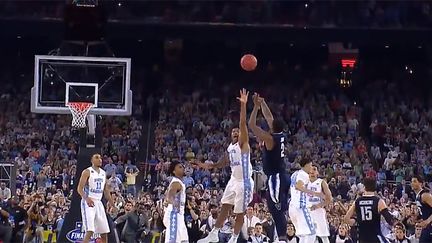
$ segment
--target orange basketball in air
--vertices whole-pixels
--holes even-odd
[[[254,71],[257,66],[257,59],[254,55],[250,54],[245,54],[241,59],[240,63],[242,68],[246,71]]]

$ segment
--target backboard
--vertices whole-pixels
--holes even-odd
[[[66,104],[70,102],[90,102],[94,104],[94,108],[90,110],[89,114],[119,116],[127,116],[132,114],[132,93],[130,86],[131,60],[127,58],[90,57],[66,56],[45,56],[35,55],[34,86],[31,92],[31,111],[35,113],[66,114],[70,114],[70,111]]]

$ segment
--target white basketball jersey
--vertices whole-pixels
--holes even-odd
[[[319,179],[319,178],[313,182],[309,182],[308,186],[307,184],[307,189],[308,189],[315,192],[320,193],[322,192],[322,179]],[[310,195],[306,195],[308,196],[307,205],[309,207],[318,204],[322,202],[322,199],[318,197]]]
[[[240,146],[238,142],[237,143],[229,145],[227,151],[229,153],[229,157],[231,170],[231,178],[238,180],[251,179],[252,175],[252,166],[250,160],[250,152],[244,153],[242,154]]]
[[[290,206],[293,207],[300,208],[304,208],[306,207],[306,203],[307,197],[306,199],[306,194],[300,191],[295,188],[296,183],[301,180],[306,188],[309,183],[309,176],[306,172],[301,169],[292,174],[291,179],[290,193],[291,195]]]
[[[100,168],[98,173],[94,168],[90,167],[86,169],[90,171],[90,175],[88,179],[88,183],[86,189],[87,196],[91,198],[91,199],[100,200],[102,199],[106,181],[106,174],[104,170]]]
[[[170,190],[172,183],[176,182],[180,183],[182,188],[180,192],[175,196],[175,202],[176,206],[179,202],[180,204],[180,209],[179,213],[182,214],[184,214],[184,210],[186,201],[186,188],[184,184],[181,180],[176,177],[172,177],[172,179],[168,187],[168,191]]]

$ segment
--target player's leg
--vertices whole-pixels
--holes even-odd
[[[299,211],[300,217],[298,217],[301,225],[299,228],[298,236],[300,239],[299,243],[308,243],[315,242],[316,238],[316,229],[314,224],[310,215],[310,212],[308,208],[300,208]]]
[[[330,242],[328,237],[326,236],[318,236],[317,235],[316,240],[315,242],[318,243],[328,243]]]
[[[235,198],[235,187],[234,183],[231,179],[228,183],[221,200],[222,205],[221,210],[217,218],[214,226],[212,230],[207,237],[204,238],[196,242],[199,243],[219,242],[219,232],[228,216],[229,212],[232,208],[234,204]]]
[[[301,235],[303,236],[298,236],[300,240],[299,239],[299,243],[314,243],[316,240],[316,235]]]
[[[82,221],[83,225],[82,226],[83,230],[85,233],[83,241],[83,243],[89,243],[92,236],[95,231],[95,223],[96,211],[95,207],[89,207],[85,201],[81,199],[81,205]]]
[[[166,209],[164,216],[164,224],[166,228],[165,239],[165,243],[173,243],[177,242],[177,238],[178,222],[178,214],[175,209],[174,210],[171,206],[173,205],[169,205]]]
[[[108,234],[107,233],[99,235],[101,236],[101,240],[103,243],[107,243],[108,241]]]
[[[188,231],[187,230],[186,224],[184,218],[184,216],[179,214],[178,217],[178,227],[177,236],[178,242],[184,243],[183,242],[189,243]]]
[[[286,231],[287,233],[287,225],[286,212],[288,207],[287,202],[288,198],[287,197],[288,188],[287,181],[284,175],[277,174],[275,175],[270,175],[268,179],[268,187],[269,189],[267,195],[267,200],[268,208],[273,217],[278,235],[279,240],[286,240],[287,238]]]
[[[233,243],[237,242],[238,239],[241,231],[241,229],[244,223],[244,214],[246,211],[247,207],[252,200],[254,184],[254,180],[244,180],[246,181],[238,182],[236,188],[239,188],[238,189],[236,193],[234,203],[234,207],[233,211],[236,215],[233,233],[228,243]]]
[[[110,229],[106,214],[104,205],[101,201],[97,201],[94,206],[96,210],[95,223],[95,233],[101,234],[101,236],[102,242],[107,243],[108,241],[108,234],[110,231]]]
[[[318,243],[329,243],[329,238],[328,238],[330,235],[328,223],[326,215],[326,212],[324,208],[320,208],[309,212],[310,213],[314,224],[316,228],[317,242]]]
[[[292,222],[295,228],[296,234],[300,239],[300,243],[311,243],[315,242],[316,238],[315,229],[310,216],[310,214],[308,218],[307,216],[309,212],[308,212],[307,208],[302,208],[290,207],[289,210],[289,215]]]

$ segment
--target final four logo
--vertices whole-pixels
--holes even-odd
[[[67,233],[66,237],[70,242],[74,243],[78,243],[82,242],[84,238],[85,232],[82,232],[82,222],[77,222],[75,227],[76,228]],[[93,235],[90,242],[94,243],[98,243],[100,240],[100,234],[93,234]]]

